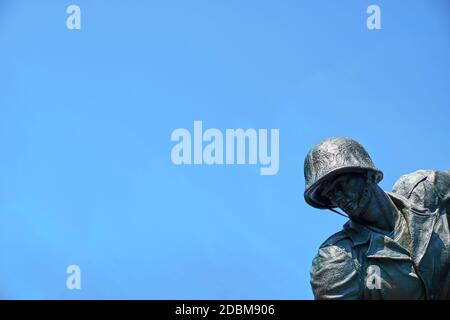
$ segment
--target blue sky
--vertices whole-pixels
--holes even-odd
[[[63,299],[312,299],[308,276],[311,261],[321,243],[345,223],[345,219],[332,213],[311,208],[304,203],[303,159],[311,146],[324,138],[337,135],[352,137],[363,144],[385,176],[380,186],[389,191],[399,175],[421,168],[448,169],[450,154],[448,125],[450,117],[450,6],[446,0],[398,1],[177,1],[25,1],[0,0],[0,298]],[[175,166],[170,159],[172,131],[178,128],[192,129],[194,120],[202,120],[204,128],[278,128],[280,132],[280,169],[276,176],[260,176],[258,166]],[[66,27],[66,7],[74,3],[81,7],[82,30],[69,31]],[[81,266],[82,290],[66,290],[66,266],[73,264]],[[371,3],[380,5],[382,30],[366,29],[366,9]]]

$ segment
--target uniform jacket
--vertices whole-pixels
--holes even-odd
[[[391,237],[372,231],[365,226],[351,220],[344,225],[343,230],[335,234],[323,243],[313,261],[311,272],[311,285],[316,299],[450,299],[450,234],[447,213],[437,211],[433,212],[415,205],[404,197],[391,193],[386,193],[401,214],[395,227],[397,237]]]

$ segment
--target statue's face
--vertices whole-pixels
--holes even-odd
[[[367,184],[369,183],[365,175],[359,174],[352,174],[346,173],[337,177],[323,188],[322,195],[328,198],[333,205],[340,208],[349,215],[350,218],[357,219],[366,207],[369,201]]]

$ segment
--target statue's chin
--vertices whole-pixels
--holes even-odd
[[[345,212],[346,212],[349,217],[354,220],[359,220],[362,210],[363,209],[358,206],[359,205],[353,204],[351,206],[346,208],[347,209],[341,209]]]

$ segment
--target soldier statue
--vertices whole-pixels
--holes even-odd
[[[339,213],[336,209],[339,208],[346,213],[349,219],[344,225],[342,230],[328,238],[320,247],[311,267],[311,285],[316,299],[450,299],[450,234],[449,230],[450,202],[450,171],[426,171],[422,170],[401,177],[394,187],[393,192],[385,192],[377,185],[383,178],[383,173],[374,164],[364,147],[353,139],[340,137],[333,137],[320,142],[311,149],[305,159],[305,201],[313,207],[320,209],[329,209]]]

